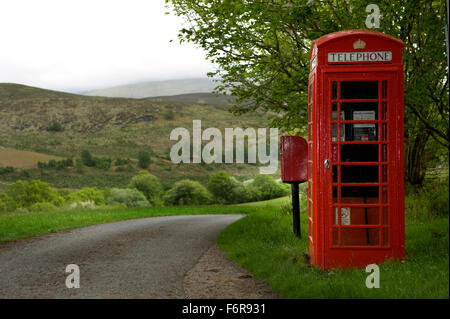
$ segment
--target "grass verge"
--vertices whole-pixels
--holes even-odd
[[[260,208],[225,229],[218,237],[219,247],[225,251],[231,259],[250,271],[256,278],[265,282],[283,298],[449,298],[449,217],[427,218],[406,223],[406,257],[403,263],[388,261],[380,266],[380,289],[367,289],[364,282],[369,274],[363,269],[322,271],[314,267],[310,267],[304,262],[303,253],[308,251],[306,238],[307,226],[306,214],[301,214],[302,239],[292,235],[292,217],[279,207],[289,199],[285,199],[242,205],[247,208]],[[306,203],[302,203],[301,207],[305,207]]]

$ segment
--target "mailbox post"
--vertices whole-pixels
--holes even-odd
[[[347,30],[326,35],[312,42],[310,55],[311,65],[309,83],[307,160],[308,172],[308,233],[309,251],[312,264],[325,269],[337,267],[362,267],[372,263],[380,263],[390,258],[399,259],[404,258],[404,230],[403,97],[403,77],[402,54],[403,42],[395,38],[378,32],[362,30]]]

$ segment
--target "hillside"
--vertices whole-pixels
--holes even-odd
[[[217,127],[223,132],[225,127],[266,127],[265,120],[254,115],[234,116],[228,111],[222,100],[214,106],[209,102],[212,97],[203,95],[180,96],[174,99],[161,98],[155,99],[137,99],[94,97],[56,92],[12,84],[0,84],[0,146],[10,150],[30,151],[52,156],[78,158],[82,150],[88,150],[95,156],[108,157],[112,159],[129,157],[134,163],[140,150],[150,150],[153,162],[149,167],[150,171],[168,183],[184,178],[204,180],[216,169],[224,169],[241,179],[252,178],[258,171],[258,166],[243,164],[216,164],[212,165],[192,164],[175,165],[170,161],[169,152],[175,141],[170,141],[169,136],[173,128],[184,127],[192,132],[192,120],[202,120],[202,128]],[[26,176],[47,180],[57,187],[79,187],[85,184],[93,186],[110,186],[126,184],[135,172],[134,170],[117,172],[114,167],[107,172],[93,168],[86,168],[82,176],[78,176],[72,168],[55,172],[30,169]],[[19,171],[8,175],[0,175],[0,181],[12,181],[22,176]],[[30,167],[29,163],[24,166],[18,156],[16,166],[10,157],[7,162],[14,167]],[[50,131],[50,126],[57,121],[61,126],[63,131]],[[203,104],[199,97],[204,97]]]
[[[218,85],[210,79],[206,78],[195,78],[193,79],[185,79],[162,81],[156,81],[133,84],[119,86],[91,91],[85,94],[89,96],[117,97],[134,98],[141,98],[187,94],[202,92],[207,93],[211,92]]]

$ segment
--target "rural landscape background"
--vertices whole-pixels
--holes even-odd
[[[278,127],[281,135],[306,135],[307,88],[309,68],[308,51],[312,40],[328,33],[340,30],[364,28],[366,1],[355,1],[351,10],[332,1],[328,3],[296,0],[275,10],[271,1],[243,2],[236,6],[229,1],[214,1],[211,6],[203,1],[171,0],[175,15],[195,17],[191,29],[178,26],[180,41],[197,43],[220,65],[209,76],[224,82],[215,83],[205,77],[206,70],[194,65],[194,56],[168,55],[164,68],[181,61],[192,61],[192,69],[200,69],[194,76],[179,77],[183,72],[175,68],[145,81],[141,74],[157,69],[158,61],[136,59],[138,67],[147,66],[133,81],[133,74],[120,73],[113,81],[110,72],[98,77],[108,79],[103,86],[89,81],[93,74],[86,72],[70,90],[63,90],[69,77],[58,73],[52,85],[33,85],[34,81],[22,80],[14,74],[0,81],[0,244],[49,233],[101,223],[155,216],[195,214],[242,214],[246,216],[223,231],[216,241],[229,257],[284,298],[449,298],[449,265],[448,70],[443,27],[444,16],[440,1],[379,2],[386,24],[378,30],[404,40],[405,90],[405,182],[406,257],[404,261],[389,261],[380,266],[383,278],[383,289],[367,289],[364,284],[367,275],[363,269],[320,271],[308,263],[306,235],[298,239],[292,232],[292,210],[289,185],[280,182],[280,170],[272,175],[259,175],[259,164],[245,163],[221,164],[173,164],[170,159],[170,131],[181,126],[192,132],[192,120],[201,120],[203,128],[257,128]],[[123,55],[126,45],[109,47],[113,41],[100,41],[96,50],[87,50],[91,55],[99,54],[98,63],[116,51]],[[304,235],[307,229],[307,185],[300,186],[301,228]],[[74,63],[69,73],[76,77],[81,64]],[[129,16],[138,15],[147,22],[145,13],[135,9]],[[114,15],[120,19],[123,7],[116,7]],[[213,87],[226,83],[218,93],[213,93]],[[150,45],[142,55],[157,51]],[[11,56],[0,60],[9,66]],[[129,35],[115,31],[118,35],[127,40]],[[216,15],[227,18],[217,24]],[[56,45],[52,37],[46,45]],[[154,43],[133,39],[134,43]],[[91,20],[97,23],[98,16],[93,15]],[[51,47],[56,51],[65,46]]]

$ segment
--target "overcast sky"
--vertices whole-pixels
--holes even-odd
[[[176,35],[183,21],[173,15],[165,15],[164,0],[0,0],[0,82],[13,82],[50,89],[76,92],[144,81],[199,77],[205,77],[207,72],[213,69],[212,65],[204,59],[205,53],[193,45],[184,43],[180,45]]]

